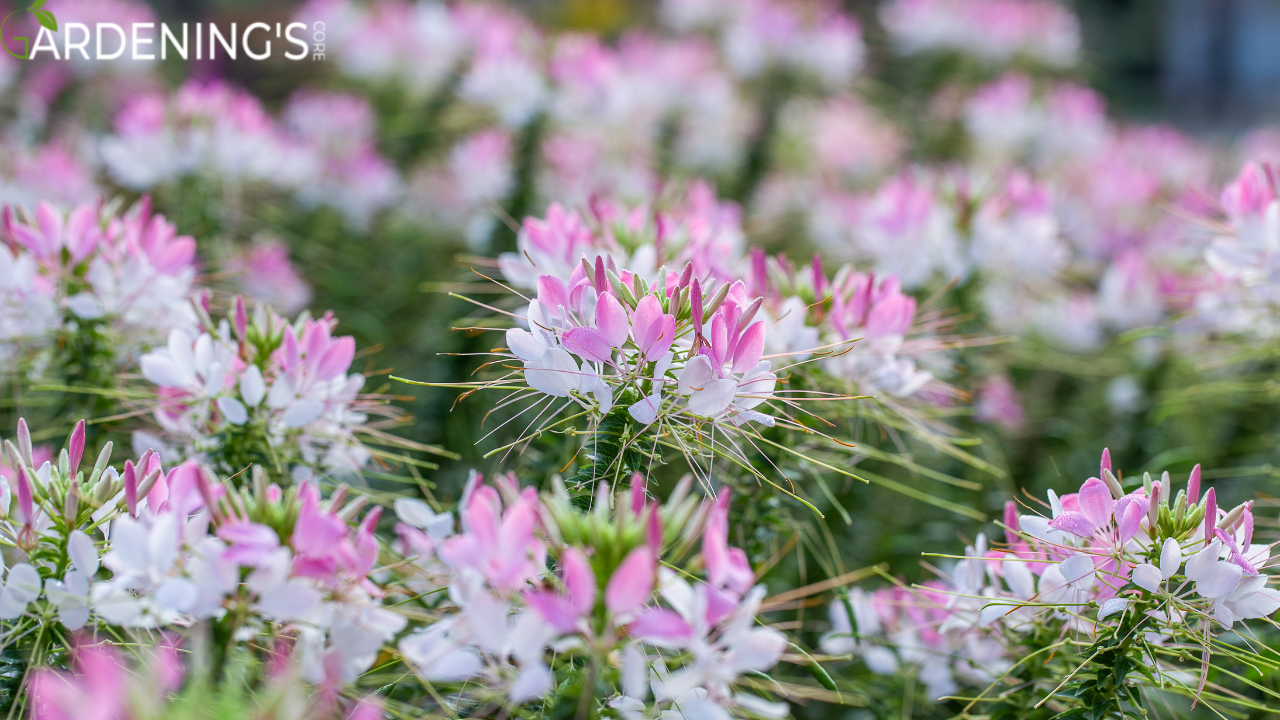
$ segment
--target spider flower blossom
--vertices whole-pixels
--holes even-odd
[[[1054,0],[894,0],[881,8],[881,20],[900,53],[913,54],[929,51],[955,51],[972,55],[992,63],[1008,63],[1017,56],[1027,57],[1054,67],[1066,67],[1076,63],[1081,41],[1079,26],[1074,14]]]
[[[207,469],[188,461],[162,476],[146,496],[113,521],[102,562],[113,576],[94,582],[91,591],[94,613],[109,624],[127,627],[167,627],[205,618],[239,624],[232,629],[246,634],[279,627],[295,637],[303,677],[311,682],[348,683],[369,667],[381,646],[405,626],[405,617],[381,607],[382,590],[369,579],[378,559],[378,545],[372,531],[381,509],[372,510],[354,527],[349,523],[364,503],[358,500],[343,507],[345,492],[340,490],[324,503],[316,486],[305,482],[285,492],[258,473],[252,492],[242,492],[213,481]],[[233,619],[224,610],[233,606],[247,611]]]
[[[70,655],[71,661],[69,671],[41,668],[34,673],[29,688],[32,720],[67,720],[89,717],[123,720],[147,720],[182,713],[181,709],[206,700],[217,705],[223,698],[206,696],[209,691],[199,677],[202,660],[199,647],[184,648],[181,638],[165,633],[158,641],[136,653],[139,657],[131,663],[115,645],[93,642],[83,637],[75,639]],[[372,697],[350,704],[338,702],[331,682],[313,686],[298,682],[297,674],[286,667],[270,671],[262,686],[255,688],[252,716],[272,720],[299,720],[306,718],[365,720],[380,716],[381,702]],[[277,655],[272,657],[278,667],[295,658],[281,658]],[[188,673],[188,665],[197,672]]]
[[[622,657],[620,693],[607,702],[625,718],[657,717],[670,708],[705,704],[709,711],[739,715],[739,709],[781,717],[787,708],[736,689],[737,679],[745,673],[770,669],[780,658],[786,639],[774,630],[753,627],[764,587],[752,587],[752,573],[741,550],[727,546],[727,492],[709,507],[689,494],[693,478],[687,476],[664,505],[648,500],[642,475],[634,476],[630,490],[613,497],[606,482],[598,486],[593,508],[586,514],[574,506],[561,482],[540,499],[530,489],[520,490],[514,476],[499,477],[491,488],[473,474],[463,506],[463,533],[445,539],[438,552],[455,571],[443,620],[400,641],[400,650],[417,674],[431,682],[464,683],[465,692],[503,691],[513,702],[524,703],[552,692],[550,656]],[[693,584],[658,569],[664,548],[694,541],[700,528],[707,581]],[[549,545],[559,560],[559,575],[548,576],[543,561]]]
[[[142,377],[154,387],[158,435],[141,431],[135,435],[135,446],[155,446],[167,459],[198,457],[216,463],[230,473],[242,469],[241,460],[265,462],[273,456],[299,477],[308,477],[314,472],[357,473],[371,457],[358,438],[373,404],[358,395],[365,378],[349,371],[355,352],[354,338],[333,336],[338,321],[330,313],[317,320],[304,313],[292,324],[260,305],[250,319],[242,299],[237,298],[231,317],[196,331],[182,328],[171,331],[167,344],[141,356]]]
[[[102,139],[100,150],[102,159],[110,175],[126,187],[143,191],[174,182],[186,176],[205,174],[231,183],[240,182],[283,180],[282,172],[292,167],[286,161],[289,149],[259,101],[247,93],[219,81],[210,82],[188,81],[171,98],[157,93],[136,95],[126,104],[115,119],[115,133]]]
[[[1280,216],[1275,165],[1249,162],[1243,168],[1237,178],[1223,189],[1220,202],[1228,222],[1228,230],[1212,240],[1204,255],[1207,266],[1221,278],[1196,299],[1196,312],[1217,330],[1262,338],[1273,337],[1280,325],[1277,321],[1277,310],[1280,306]]]
[[[196,316],[189,300],[196,272],[195,239],[179,235],[163,215],[152,215],[149,201],[145,199],[123,214],[115,214],[96,204],[82,204],[65,213],[48,203],[39,203],[29,215],[5,209],[3,232],[10,249],[0,251],[0,260],[7,272],[5,308],[27,310],[27,317],[8,321],[9,337],[39,341],[40,335],[64,326],[70,331],[88,324],[102,324],[119,345],[111,349],[123,360],[164,336],[171,328],[191,326]]]

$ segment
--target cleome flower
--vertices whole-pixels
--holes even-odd
[[[174,225],[161,216],[152,214],[148,198],[122,213],[101,204],[80,204],[67,213],[44,201],[28,213],[5,207],[0,232],[10,247],[0,253],[0,312],[19,314],[6,321],[0,313],[0,331],[11,355],[22,345],[40,347],[50,344],[56,334],[77,335],[94,344],[119,363],[130,359],[174,328],[193,326],[197,317],[189,301],[196,272],[194,238],[177,235]]]
[[[597,487],[592,508],[586,513],[576,505],[559,479],[540,499],[528,488],[521,490],[514,476],[498,476],[491,487],[473,474],[465,493],[463,532],[445,540],[439,554],[452,569],[448,599],[437,606],[438,621],[401,639],[399,651],[417,675],[430,682],[453,686],[473,701],[522,704],[553,692],[553,675],[585,661],[602,682],[619,690],[612,697],[580,698],[582,702],[602,702],[625,718],[658,718],[702,704],[715,717],[785,717],[788,707],[739,688],[742,675],[767,671],[777,663],[787,643],[782,633],[755,625],[765,588],[756,586],[744,552],[728,545],[728,491],[710,506],[690,495],[693,478],[687,475],[664,505],[649,500],[643,475],[634,475],[630,489],[613,496],[606,482]],[[700,531],[705,579],[691,583],[658,566],[665,554],[696,542]],[[544,558],[555,557],[558,572],[548,574]]]
[[[338,322],[330,313],[316,320],[305,313],[291,324],[264,306],[257,306],[251,321],[242,298],[236,298],[231,318],[207,324],[197,332],[183,328],[172,330],[167,344],[141,356],[142,377],[150,384],[158,432],[137,431],[134,441],[136,447],[153,446],[169,461],[188,458],[203,458],[232,475],[255,461],[305,479],[315,473],[355,474],[365,466],[371,456],[359,437],[369,437],[368,412],[385,412],[376,401],[359,395],[365,377],[349,372],[355,353],[355,339],[331,335]]]

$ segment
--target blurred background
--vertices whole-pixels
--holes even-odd
[[[1081,22],[1083,46],[1080,70],[1106,97],[1114,113],[1130,117],[1167,119],[1195,132],[1221,135],[1254,126],[1280,113],[1280,4],[1270,0],[1076,0],[1063,4],[1073,8]],[[510,4],[534,15],[549,27],[596,31],[607,37],[635,23],[651,19],[652,3],[623,0],[513,0]],[[165,18],[235,22],[238,18],[288,17],[301,3],[284,0],[148,0]],[[238,63],[233,71],[262,90],[284,90],[279,71],[250,63]],[[845,0],[845,7],[863,20],[863,28],[874,29],[875,0]],[[874,52],[876,35],[869,31],[866,36]]]

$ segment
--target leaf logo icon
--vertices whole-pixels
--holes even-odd
[[[9,47],[3,36],[5,26],[11,18],[24,12],[29,12],[35,16],[40,26],[52,32],[58,32],[58,23],[56,18],[49,10],[43,10],[46,0],[37,0],[25,10],[19,10],[9,13],[0,24],[0,44],[9,55],[17,59],[24,60],[29,58],[30,52],[30,39],[24,35],[12,39],[16,42],[21,42],[23,48],[19,54]]]

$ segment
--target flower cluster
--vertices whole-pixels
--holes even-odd
[[[930,51],[952,51],[967,54],[991,63],[1005,64],[1020,56],[1058,67],[1072,66],[1077,61],[1081,41],[1078,23],[1074,15],[1055,0],[894,0],[881,8],[881,19],[899,51],[907,55]]]
[[[302,479],[326,472],[349,477],[365,466],[371,455],[356,436],[365,431],[366,414],[377,405],[359,397],[365,377],[349,371],[355,355],[355,338],[332,336],[338,322],[330,313],[316,320],[305,313],[291,323],[260,304],[250,315],[242,298],[236,298],[230,317],[196,329],[180,328],[171,331],[167,344],[141,356],[142,377],[150,383],[159,435],[139,430],[133,439],[136,447],[154,447],[168,460],[199,458],[228,473],[236,473],[256,462]]]
[[[112,645],[80,639],[72,649],[72,672],[62,672],[47,668],[37,671],[31,681],[31,719],[36,720],[70,720],[90,715],[127,720],[148,720],[179,716],[191,708],[217,707],[224,712],[242,711],[247,715],[274,720],[296,720],[328,717],[352,720],[374,720],[381,715],[381,702],[370,698],[343,709],[328,688],[308,699],[306,685],[295,682],[285,663],[279,663],[254,703],[243,703],[243,689],[224,685],[213,691],[201,684],[179,693],[194,662],[185,661],[176,638],[170,636],[145,651],[142,661],[131,663]]]
[[[604,702],[624,719],[654,718],[675,710],[683,714],[784,717],[788,707],[734,688],[742,674],[767,671],[780,659],[786,640],[776,630],[753,627],[764,593],[763,586],[752,587],[753,576],[742,550],[728,546],[727,490],[709,507],[689,495],[693,479],[687,476],[664,505],[648,500],[643,476],[635,475],[630,491],[613,498],[606,482],[597,489],[594,507],[585,515],[574,506],[562,484],[540,500],[531,488],[520,491],[514,477],[498,478],[495,487],[483,485],[474,474],[462,510],[462,533],[448,537],[451,523],[425,508],[404,507],[402,535],[416,538],[417,563],[436,555],[453,573],[442,620],[401,640],[399,649],[421,678],[437,683],[467,683],[474,696],[500,690],[513,703],[524,703],[554,690],[549,652],[557,670],[581,657],[591,669],[581,702]],[[696,540],[699,526],[702,530],[701,559],[707,578],[693,583],[658,565]],[[547,551],[558,560],[558,577],[546,574]],[[415,527],[430,523],[437,527],[434,541]],[[593,699],[588,695],[602,686],[611,690]]]
[[[106,339],[108,355],[118,361],[129,359],[173,328],[189,326],[196,320],[189,299],[196,273],[194,238],[177,235],[174,225],[160,215],[152,215],[150,203],[145,199],[124,213],[100,204],[80,204],[67,213],[44,201],[28,214],[6,207],[2,231],[7,247],[0,249],[0,263],[3,267],[3,334],[6,354],[13,357],[21,347],[48,345],[56,332],[85,333]]]
[[[1045,633],[1075,632],[1104,647],[1130,647],[1157,660],[1155,671],[1176,680],[1186,695],[1201,695],[1216,627],[1229,632],[1242,621],[1269,617],[1280,609],[1280,590],[1269,586],[1270,545],[1256,543],[1252,500],[1228,511],[1218,507],[1214,487],[1201,494],[1201,471],[1197,465],[1175,497],[1168,472],[1157,481],[1145,475],[1142,484],[1127,493],[1110,466],[1110,454],[1104,451],[1100,475],[1086,480],[1078,492],[1060,496],[1049,490],[1045,514],[1022,514],[1012,501],[1005,506],[1005,547],[990,548],[982,535],[941,578],[916,587],[883,589],[869,595],[858,589],[831,604],[832,631],[823,638],[824,651],[857,654],[873,672],[889,674],[910,663],[935,698],[954,694],[959,686],[993,687]],[[1191,675],[1178,667],[1186,641],[1205,648],[1199,688],[1186,683]],[[1086,652],[1079,660],[1086,667],[1091,659]]]
[[[396,172],[373,148],[374,119],[366,101],[351,96],[314,94],[303,91],[291,99],[281,122],[270,117],[256,97],[220,81],[187,81],[171,98],[156,92],[131,98],[115,118],[115,132],[101,140],[100,152],[107,171],[120,185],[137,190],[152,190],[194,176],[235,187],[259,183],[293,195],[305,207],[327,205],[338,209],[355,227],[366,227],[374,213],[394,203],[400,188]]]
[[[344,505],[346,490],[340,490],[323,503],[317,486],[303,483],[286,491],[268,481],[259,467],[253,474],[252,491],[241,491],[215,479],[208,468],[189,461],[165,470],[159,455],[147,449],[136,462],[126,460],[120,472],[109,464],[112,447],[106,444],[91,471],[80,470],[86,435],[82,420],[57,459],[35,467],[36,457],[25,422],[20,423],[16,444],[6,440],[5,449],[12,476],[0,482],[5,542],[20,550],[21,561],[8,568],[0,594],[0,617],[15,625],[5,631],[20,640],[22,625],[55,617],[69,631],[92,624],[120,628],[178,628],[202,619],[221,624],[229,636],[249,638],[282,630],[293,636],[301,674],[311,682],[347,683],[370,665],[381,646],[404,626],[405,618],[380,606],[382,591],[369,579],[378,559],[378,544],[373,533],[381,509],[373,508],[355,528],[350,523],[366,502],[360,498]]]

